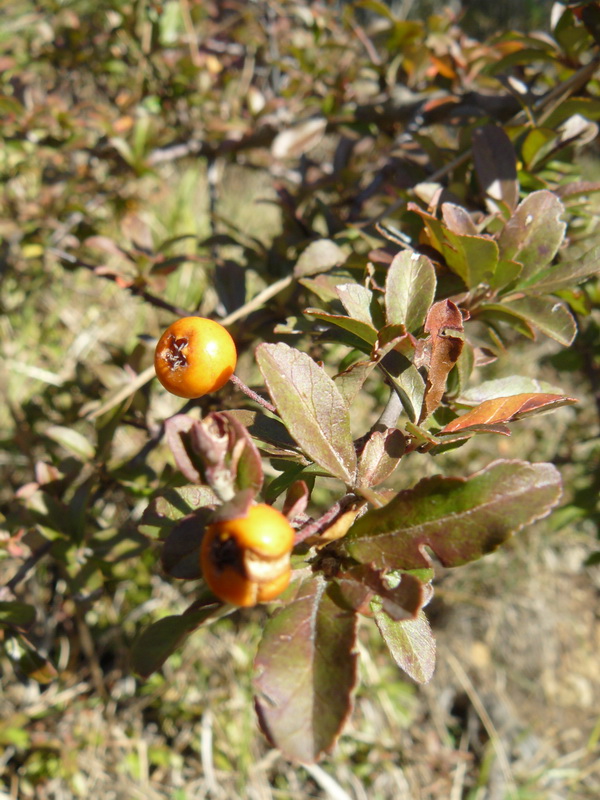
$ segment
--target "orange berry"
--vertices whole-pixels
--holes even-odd
[[[232,338],[228,331],[216,321],[199,317],[185,317],[176,321],[165,330],[156,347],[154,363],[157,376],[162,385],[171,393],[188,399],[197,398],[220,389],[229,379],[235,369],[237,358],[236,348]]]
[[[294,532],[285,516],[269,505],[259,504],[250,507],[247,516],[213,523],[206,528],[202,542],[200,558],[204,579],[215,595],[226,602],[245,607],[275,599],[287,586],[290,579],[290,556],[294,541]]]

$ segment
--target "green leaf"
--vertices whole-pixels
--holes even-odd
[[[520,320],[529,328],[533,326],[549,337],[554,339],[564,346],[569,346],[573,341],[577,332],[576,323],[572,315],[565,305],[554,298],[531,296],[526,298],[508,301],[498,305],[492,304],[484,306],[485,310],[493,310],[510,315]]]
[[[296,279],[315,275],[329,270],[338,265],[343,264],[346,259],[346,254],[333,240],[327,239],[320,239],[309,244],[300,256],[294,268],[294,276]]]
[[[520,282],[519,290],[526,293],[550,294],[565,288],[571,288],[592,276],[600,273],[600,246],[595,246],[577,260],[570,263],[552,265],[537,273],[527,282]]]
[[[338,607],[327,591],[327,582],[321,577],[311,577],[300,586],[295,599],[275,614],[266,624],[255,662],[256,707],[261,728],[271,743],[294,761],[312,763],[332,748],[351,710],[352,694],[357,678],[357,655],[355,651],[356,614]]]
[[[404,325],[407,331],[414,332],[420,329],[423,325],[429,309],[433,302],[436,288],[436,277],[434,268],[430,260],[425,256],[407,251],[403,251],[394,257],[387,274],[385,296],[385,304],[388,324]]]
[[[549,383],[523,376],[510,375],[502,378],[485,381],[463,392],[455,403],[464,406],[476,406],[488,400],[500,397],[506,397],[526,393],[547,393],[560,394],[559,390]]]
[[[415,681],[423,684],[428,682],[432,677],[435,667],[435,640],[425,613],[422,610],[416,620],[408,620],[396,621],[392,619],[380,608],[375,607],[375,622],[397,665],[402,669]]]
[[[416,213],[422,218],[431,239],[433,245],[443,256],[449,269],[459,276],[468,288],[472,288],[482,284],[491,284],[499,261],[499,251],[497,242],[488,236],[480,235],[463,235],[455,233],[436,218],[425,212],[414,203],[409,203],[408,208]]]
[[[557,196],[545,189],[531,194],[521,202],[499,235],[498,242],[501,259],[517,261],[524,265],[519,281],[526,285],[529,278],[539,272],[552,261],[564,239],[566,225],[561,219],[565,209]]]
[[[347,331],[351,333],[372,347],[377,340],[377,332],[372,325],[350,317],[326,313],[314,308],[306,308],[304,313]]]
[[[399,397],[405,412],[411,422],[415,422],[420,416],[422,409],[426,385],[424,380],[414,364],[409,364],[401,371],[396,374],[396,370],[392,371],[388,368],[389,362],[387,359],[382,362],[381,367],[388,377]]]
[[[445,567],[453,567],[475,560],[494,550],[520,528],[546,515],[559,500],[561,492],[560,474],[552,464],[532,464],[520,461],[497,461],[482,471],[467,478],[449,478],[437,476],[420,481],[413,489],[402,491],[386,506],[369,511],[354,523],[340,545],[349,555],[361,563],[370,563],[377,567],[395,569],[412,569],[432,566],[424,548],[429,547]]]
[[[215,493],[209,487],[203,486],[190,485],[166,490],[150,502],[143,514],[139,526],[140,531],[147,535],[163,538],[174,526],[178,521],[192,514],[196,510],[206,507],[212,508],[220,502]]]
[[[351,433],[349,412],[344,399],[332,379],[307,355],[283,343],[275,344],[260,344],[256,351],[256,359],[272,398],[283,421],[290,433],[308,456],[332,475],[349,484],[353,482],[357,466],[356,455]]]
[[[11,627],[26,630],[34,624],[36,617],[36,612],[34,607],[28,604],[17,601],[2,601],[0,604],[0,627]]]
[[[66,450],[74,455],[79,459],[86,463],[93,460],[95,456],[95,448],[87,438],[72,428],[58,425],[48,426],[44,434],[56,442]]]
[[[132,649],[132,665],[135,672],[146,678],[161,667],[166,660],[177,648],[181,646],[188,636],[204,622],[217,613],[223,608],[223,604],[219,601],[210,600],[203,607],[180,615],[171,615],[163,618],[153,623],[143,631],[135,642]]]
[[[361,285],[356,283],[349,283],[336,286],[335,289],[339,297],[341,302],[349,316],[374,328],[373,312],[376,302],[372,291]]]

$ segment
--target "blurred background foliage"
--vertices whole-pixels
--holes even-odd
[[[191,311],[222,318],[289,273],[304,248],[317,237],[329,236],[363,253],[385,244],[376,222],[418,237],[418,219],[405,208],[409,198],[427,203],[427,184],[439,182],[469,208],[485,208],[468,152],[472,130],[489,121],[504,125],[516,147],[523,191],[545,187],[564,192],[573,258],[597,242],[597,121],[600,109],[595,30],[558,3],[400,2],[321,3],[169,0],[165,2],[5,2],[0,27],[0,393],[0,669],[0,798],[71,798],[102,792],[116,798],[276,797],[399,798],[590,798],[598,796],[598,588],[600,355],[598,282],[592,281],[564,295],[579,319],[580,336],[567,352],[547,340],[515,346],[484,377],[520,373],[550,381],[580,399],[579,407],[520,424],[509,441],[475,440],[460,451],[417,463],[401,477],[407,486],[424,474],[472,472],[495,454],[555,461],[566,479],[565,502],[554,516],[482,563],[442,576],[431,612],[441,653],[433,684],[420,690],[404,682],[366,624],[361,639],[362,682],[353,719],[334,754],[319,767],[293,767],[268,748],[255,729],[249,675],[264,610],[235,615],[199,632],[146,683],[131,675],[128,653],[135,636],[147,621],[182,610],[193,598],[195,587],[162,578],[156,545],[136,528],[155,490],[179,482],[162,439],[162,422],[183,405],[148,381],[134,383],[151,364],[154,338],[178,314]],[[306,289],[290,286],[230,325],[241,351],[239,373],[250,385],[258,379],[252,356],[255,343],[275,339],[274,327],[315,300]],[[193,414],[243,404],[232,388],[194,404]],[[540,112],[538,102],[591,66],[573,94]],[[334,368],[348,352],[334,345],[310,351]],[[577,114],[584,119],[573,138],[556,133],[561,123]],[[590,184],[581,194],[568,191],[582,175]],[[330,496],[325,487],[315,498],[325,507]]]

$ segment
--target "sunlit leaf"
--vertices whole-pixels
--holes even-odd
[[[416,620],[395,621],[379,607],[375,612],[375,619],[377,626],[393,657],[398,666],[402,669],[414,680],[419,683],[427,683],[432,677],[435,667],[435,640],[425,613],[422,610]]]
[[[425,325],[425,331],[430,334],[431,346],[431,351],[424,397],[419,422],[423,422],[439,405],[445,390],[448,375],[458,360],[464,344],[464,329],[462,313],[451,300],[443,300],[433,305],[429,311]]]
[[[546,515],[557,502],[561,492],[560,474],[552,464],[531,464],[520,461],[497,461],[482,471],[467,478],[448,478],[439,476],[423,479],[413,489],[402,491],[386,506],[371,510],[357,520],[340,544],[347,553],[360,562],[391,569],[412,569],[430,566],[430,561],[424,550],[424,545],[430,548],[445,567],[457,566],[477,559],[494,550],[520,528]]]
[[[386,281],[385,300],[387,320],[388,324],[404,325],[407,331],[414,332],[423,326],[428,311],[434,299],[436,287],[436,279],[434,267],[428,257],[407,251],[403,251],[395,256],[388,270]]]
[[[559,407],[577,402],[575,399],[559,395],[540,393],[525,393],[504,397],[498,397],[484,401],[481,405],[462,415],[445,426],[440,433],[448,433],[465,429],[475,425],[484,425],[511,422],[533,414],[551,410]]]
[[[522,201],[499,235],[498,242],[502,259],[518,261],[524,265],[520,280],[526,283],[530,277],[539,272],[551,262],[564,239],[566,224],[561,219],[565,209],[557,196],[545,189],[531,194]]]
[[[315,275],[319,273],[325,272],[338,265],[343,263],[346,258],[344,251],[333,240],[327,239],[319,239],[309,244],[301,254],[294,268],[294,278],[301,278]]]
[[[353,482],[356,469],[356,455],[352,438],[348,408],[333,380],[306,354],[279,342],[279,344],[260,344],[256,351],[256,359],[277,409],[288,430],[309,457],[333,475],[348,483]]]
[[[508,301],[502,304],[489,304],[484,307],[484,311],[496,311],[500,314],[508,315],[519,321],[528,329],[535,327],[549,337],[554,339],[564,346],[569,346],[573,341],[577,332],[576,323],[571,313],[563,303],[553,298],[534,296]]]

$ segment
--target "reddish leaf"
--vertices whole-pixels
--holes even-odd
[[[190,432],[195,423],[193,419],[189,416],[180,414],[167,419],[165,423],[165,438],[173,454],[177,468],[184,476],[189,481],[193,483],[202,483],[201,464],[192,452],[187,440],[181,436]]]
[[[385,431],[375,431],[369,436],[360,456],[357,483],[362,486],[376,486],[387,478],[396,468],[405,449],[405,440],[402,432],[394,427]]]
[[[357,655],[355,651],[356,615],[339,607],[330,596],[325,579],[312,577],[300,585],[296,598],[275,614],[266,624],[255,662],[256,709],[261,727],[270,742],[292,760],[307,763],[315,762],[323,753],[331,750],[351,710],[352,694],[357,678]]]
[[[552,464],[531,464],[521,461],[498,461],[468,478],[449,478],[437,476],[420,481],[413,489],[402,491],[385,506],[371,510],[357,520],[338,546],[359,562],[382,568],[406,570],[432,566],[424,547],[429,546],[444,566],[453,567],[475,560],[494,550],[520,528],[546,515],[559,500],[561,492],[560,474]]]
[[[423,403],[420,416],[419,423],[423,422],[439,405],[445,391],[447,376],[458,360],[464,344],[464,333],[463,318],[460,310],[450,299],[437,302],[430,309],[425,325],[425,331],[430,334],[431,353]]]
[[[310,458],[334,476],[349,484],[353,483],[356,470],[356,455],[350,427],[350,417],[345,401],[331,378],[307,355],[283,343],[275,344],[260,344],[256,351],[257,362],[279,413],[290,433]]]
[[[440,433],[448,433],[465,429],[475,425],[482,425],[515,421],[525,416],[534,414],[577,402],[575,399],[560,395],[540,393],[525,393],[504,397],[490,399],[446,425]]]
[[[393,620],[415,619],[427,598],[426,585],[413,575],[405,573],[395,576],[392,585],[385,580],[385,571],[373,569],[370,565],[359,565],[336,577],[330,590],[330,595],[344,606],[362,614],[371,615],[371,602],[375,596],[380,598],[379,604]]]

